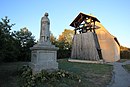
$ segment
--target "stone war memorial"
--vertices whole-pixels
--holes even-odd
[[[105,29],[97,18],[91,15],[88,15],[83,13],[79,13],[79,14],[70,25],[70,26],[74,27],[75,34],[73,38],[71,57],[70,61],[71,60],[77,59],[79,60],[83,60],[98,61],[103,60],[105,62],[114,62],[120,60],[120,45],[117,39],[117,38],[112,35]]]
[[[50,39],[50,21],[48,17],[48,13],[45,13],[43,17],[41,19],[41,24],[40,35],[40,39],[36,45],[34,45],[31,49],[30,47],[31,51],[31,61],[30,65],[33,70],[34,73],[40,72],[42,70],[56,70],[58,69],[57,56],[57,52],[58,48],[51,44]]]

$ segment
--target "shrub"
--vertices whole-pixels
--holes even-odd
[[[39,87],[43,86],[41,87],[45,86],[45,87],[47,86],[48,87],[56,85],[60,85],[55,83],[60,83],[62,80],[62,82],[66,82],[67,84],[67,82],[63,80],[68,79],[73,80],[79,82],[81,81],[79,76],[69,72],[63,70],[53,71],[55,72],[50,72],[43,70],[39,73],[35,74],[32,74],[32,69],[28,66],[23,66],[19,71],[19,75],[21,79],[20,80],[20,86],[25,87]]]
[[[126,47],[120,46],[120,51],[121,49],[120,54],[121,59],[130,59],[130,48]]]
[[[130,59],[130,51],[121,51],[120,54],[121,59]]]
[[[70,58],[71,56],[71,50],[59,50],[58,49],[57,54],[58,59],[66,58]]]

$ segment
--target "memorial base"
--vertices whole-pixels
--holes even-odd
[[[57,56],[57,52],[58,48],[53,45],[48,45],[44,46],[40,45],[33,45],[35,46],[30,49],[32,50],[31,57],[31,61],[30,65],[33,70],[33,73],[37,73],[41,71],[42,70],[58,70]]]

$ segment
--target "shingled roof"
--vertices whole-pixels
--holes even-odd
[[[76,28],[77,27],[82,23],[85,18],[90,18],[94,21],[100,22],[97,18],[91,15],[88,15],[83,13],[79,13],[79,14],[73,21],[70,25],[71,26]]]

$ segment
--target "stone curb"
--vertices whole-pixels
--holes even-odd
[[[97,63],[104,64],[104,62],[102,60],[98,61],[92,61],[84,60],[72,59],[68,59],[69,62],[73,62],[86,63]]]
[[[115,77],[115,73],[113,68],[113,71],[110,73],[112,73],[112,77],[110,82],[107,86],[107,87],[111,87],[112,85],[113,83],[114,85],[115,80],[114,82]]]

